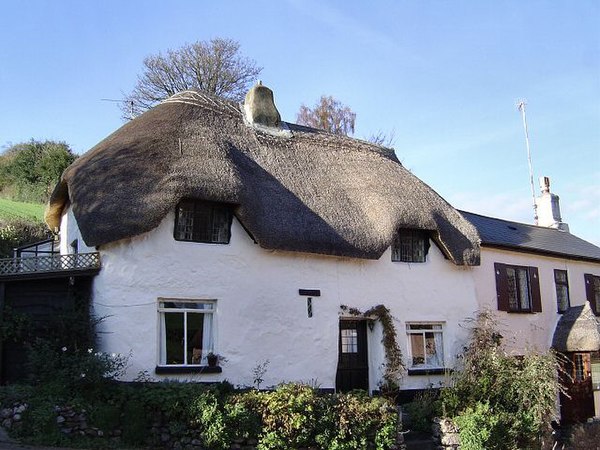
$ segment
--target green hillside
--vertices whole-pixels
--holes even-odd
[[[24,218],[34,218],[40,221],[44,220],[43,219],[45,205],[42,204],[19,202],[0,198],[0,219],[17,218],[19,217]]]

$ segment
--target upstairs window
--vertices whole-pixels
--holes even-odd
[[[570,305],[569,293],[568,278],[567,271],[563,270],[555,269],[554,273],[557,301],[557,309],[558,313],[564,313],[569,309]]]
[[[178,205],[176,209],[176,214],[174,234],[175,239],[181,241],[189,241],[207,243],[228,244],[231,236],[231,225],[233,216],[231,206],[225,204],[195,200],[182,200]]]
[[[588,300],[592,309],[596,315],[600,315],[600,276],[589,274],[584,274],[587,301]]]
[[[422,263],[426,261],[426,256],[429,249],[429,237],[426,231],[406,229],[400,229],[397,234],[392,245],[392,261],[397,262],[401,262]]]
[[[538,269],[535,267],[517,266],[498,263],[495,263],[496,286],[497,290],[498,309],[502,311],[513,312],[542,312]]]

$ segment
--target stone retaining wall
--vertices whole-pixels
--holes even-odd
[[[122,429],[104,430],[88,425],[88,415],[86,410],[77,410],[70,406],[55,406],[56,420],[57,426],[61,432],[67,435],[87,436],[91,438],[106,439],[111,440],[116,444],[121,443]],[[204,447],[195,430],[180,430],[177,437],[172,434],[168,425],[162,418],[158,417],[148,431],[148,436],[146,440],[149,445],[176,450],[211,450]],[[23,414],[29,406],[25,403],[18,403],[0,410],[1,423],[2,427],[8,430],[15,430],[23,425]],[[237,440],[232,443],[230,450],[255,450],[258,443],[255,439],[246,439],[244,440]],[[397,438],[397,444],[390,450],[406,450],[403,434],[401,432],[401,419],[399,419]],[[301,450],[317,450],[315,449],[297,449]]]
[[[438,450],[460,450],[460,442],[458,428],[452,421],[451,419],[445,418],[434,418],[432,428],[433,437],[438,446]]]

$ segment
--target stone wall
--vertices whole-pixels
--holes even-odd
[[[114,444],[120,444],[123,431],[119,428],[111,430],[103,430],[89,425],[87,410],[77,410],[70,406],[55,406],[54,410],[56,414],[56,424],[60,431],[66,435],[78,436],[87,436],[91,438],[112,440]],[[155,447],[179,450],[211,450],[204,447],[197,431],[189,429],[180,431],[175,436],[171,431],[168,423],[161,417],[157,416],[148,431],[146,443]],[[0,410],[1,426],[7,430],[15,430],[23,425],[23,414],[28,408],[28,403],[18,403]],[[246,439],[244,440],[237,440],[232,443],[230,450],[255,450],[258,443],[255,439]],[[399,417],[397,444],[389,450],[406,450],[403,434],[401,432],[403,426]],[[301,450],[316,450],[314,449],[297,449]]]
[[[434,418],[432,428],[432,432],[434,440],[438,445],[437,450],[456,450],[460,449],[460,442],[459,438],[458,427],[453,423],[451,419],[445,418]]]

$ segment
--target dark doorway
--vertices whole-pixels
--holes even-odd
[[[362,320],[340,320],[339,327],[338,350],[338,363],[336,379],[336,390],[339,392],[346,392],[355,389],[359,389],[368,390],[369,386],[368,379],[368,361],[366,321]]]
[[[570,375],[571,379],[565,376],[563,382],[567,391],[571,398],[561,393],[560,397],[562,422],[569,424],[580,422],[584,422],[589,418],[594,416],[594,404],[591,373],[591,352],[570,352],[565,354],[566,361],[563,367],[566,373]]]

